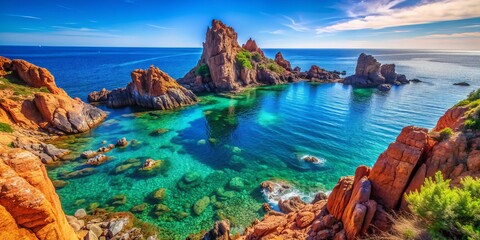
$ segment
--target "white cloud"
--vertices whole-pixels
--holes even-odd
[[[262,31],[260,32],[272,34],[275,35],[280,35],[285,33],[285,31],[281,29],[277,29],[279,30],[269,31]]]
[[[449,38],[480,38],[480,32],[465,32],[463,33],[442,34],[435,34],[417,37],[417,39],[430,39]]]
[[[402,33],[411,32],[411,30],[396,30],[392,32],[396,33]]]
[[[371,29],[381,29],[383,28],[423,24],[444,21],[458,20],[471,18],[480,17],[480,1],[476,0],[443,0],[439,1],[423,3],[419,5],[408,7],[385,10],[379,14],[373,14],[363,17],[357,18],[316,29],[317,33],[352,30]],[[399,1],[390,1],[394,3]]]
[[[172,29],[172,28],[161,26],[153,24],[145,24],[148,26],[154,28],[161,29],[165,30]]]
[[[300,32],[305,32],[310,31],[310,28],[306,26],[306,23],[294,20],[293,18],[287,16],[283,16],[290,22],[282,25],[290,28],[295,31]]]
[[[388,13],[392,8],[405,1],[406,0],[378,0],[374,1],[356,1],[356,4],[351,2],[347,5],[346,12],[349,17],[367,16],[368,15],[375,14]]]
[[[33,16],[25,15],[10,14],[6,14],[6,16],[15,17],[24,18],[28,19],[41,20],[41,18]]]

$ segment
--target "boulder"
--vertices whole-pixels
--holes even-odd
[[[278,205],[280,209],[283,213],[288,213],[296,211],[304,207],[307,204],[303,201],[302,201],[300,197],[296,196],[295,196],[285,200],[279,200]]]
[[[124,137],[120,139],[119,139],[116,144],[116,146],[120,147],[124,147],[128,145],[128,142],[126,138]]]
[[[204,235],[203,240],[229,240],[231,239],[230,234],[230,224],[229,220],[221,220],[223,221],[219,221],[215,222],[215,224],[213,228]]]
[[[99,165],[108,160],[109,158],[108,156],[101,154],[100,154],[96,156],[87,160],[86,164],[89,165]]]
[[[54,127],[59,130],[66,133],[79,133],[87,131],[99,124],[106,117],[106,113],[99,109],[83,102],[79,98],[72,99],[66,95],[55,95],[47,93],[36,93],[33,101],[38,110],[41,114],[42,118]]]

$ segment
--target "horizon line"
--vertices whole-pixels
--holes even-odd
[[[357,48],[353,47],[351,48],[347,47],[343,48],[339,47],[339,48],[306,47],[302,48],[277,47],[267,47],[259,49],[270,49],[274,50],[279,49],[286,49],[284,50],[293,49],[291,50],[300,49],[310,49],[314,50],[329,49],[336,50],[334,49],[349,50],[419,50],[440,51],[452,51],[475,52],[480,52],[480,49],[476,50],[460,49],[444,49],[422,48]],[[186,48],[195,49],[201,49],[204,47],[198,46],[92,46],[76,45],[78,46],[72,45],[4,45],[0,44],[0,47],[39,47],[37,48],[46,47],[66,47],[89,48],[181,48],[188,49]]]

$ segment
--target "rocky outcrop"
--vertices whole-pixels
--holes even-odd
[[[91,92],[87,97],[87,101],[90,102],[105,102],[108,100],[108,96],[110,93],[111,92],[104,88],[102,90],[97,92],[98,91]]]
[[[275,56],[275,63],[282,67],[288,71],[292,71],[292,68],[290,62],[284,59],[282,54],[281,52],[277,52]]]
[[[19,78],[30,86],[35,88],[46,87],[50,93],[54,94],[63,95],[67,95],[63,89],[57,87],[55,83],[53,76],[47,69],[39,67],[24,60],[19,60],[17,59],[12,61],[13,70],[19,77]]]
[[[408,205],[403,196],[412,191],[419,191],[426,178],[434,176],[436,172],[441,171],[444,177],[451,179],[452,186],[459,185],[461,179],[467,176],[480,178],[480,131],[472,128],[468,129],[463,125],[466,118],[477,120],[479,116],[471,115],[480,113],[480,106],[472,102],[478,100],[470,98],[463,106],[457,106],[447,111],[437,124],[433,131],[429,133],[427,129],[410,126],[404,128],[394,142],[380,155],[372,168],[365,166],[358,167],[354,176],[341,177],[326,201],[321,200],[312,204],[307,204],[285,214],[269,211],[262,221],[257,222],[247,229],[241,239],[356,239],[360,236],[380,231],[389,231],[391,224],[389,215],[391,211],[408,210]],[[447,139],[440,139],[436,137],[437,131],[450,126],[455,132]],[[268,188],[270,183],[265,181],[262,187]]]
[[[312,65],[310,69],[308,70],[305,78],[311,80],[309,81],[318,82],[327,82],[325,83],[339,81],[342,79],[341,78],[337,72],[331,72],[323,69],[315,65]]]
[[[212,26],[208,28],[206,35],[206,39],[203,45],[203,52],[201,57],[196,66],[192,69],[182,78],[177,80],[183,85],[194,92],[234,92],[239,91],[248,86],[270,85],[299,81],[307,74],[297,71],[293,71],[289,62],[282,57],[281,53],[277,53],[275,60],[266,58],[262,50],[259,48],[254,40],[249,39],[241,48],[237,41],[237,34],[234,29],[217,20],[212,20]],[[337,79],[329,79],[333,81]]]
[[[346,84],[351,85],[355,87],[367,88],[374,87],[379,87],[380,90],[385,91],[390,90],[391,85],[399,85],[409,83],[405,75],[395,73],[395,64],[385,64],[383,65],[376,60],[373,56],[362,53],[358,58],[356,67],[355,74],[345,78],[342,83]]]
[[[252,38],[249,38],[246,43],[242,45],[242,48],[250,52],[255,52],[261,54],[259,55],[265,58],[265,56],[263,50],[260,49],[257,45],[254,39],[253,41]]]
[[[0,146],[0,230],[0,239],[78,239],[77,235],[68,223],[60,204],[59,198],[52,183],[48,177],[44,166],[36,156],[27,151]]]
[[[106,113],[97,108],[83,102],[77,98],[73,99],[67,95],[63,89],[57,87],[52,76],[48,70],[36,66],[23,60],[13,60],[11,63],[11,70],[9,78],[19,78],[18,81],[23,81],[28,87],[19,83],[15,83],[11,84],[12,88],[18,88],[22,94],[15,94],[15,89],[7,88],[0,90],[2,97],[2,101],[0,101],[0,121],[16,125],[22,128],[33,130],[41,130],[56,134],[71,134],[84,132],[90,130],[101,122],[106,117]]]
[[[0,77],[6,76],[8,71],[9,72],[13,70],[12,61],[9,59],[2,56],[0,56]]]
[[[198,102],[197,96],[191,91],[186,89],[179,84],[172,78],[169,75],[152,65],[151,67],[145,70],[139,69],[134,70],[131,74],[132,81],[128,84],[126,88],[116,89],[110,91],[103,89],[99,92],[91,92],[88,97],[89,101],[100,102],[106,102],[108,107],[117,108],[117,107],[134,106],[139,106],[152,109],[166,110],[173,109],[194,104]]]

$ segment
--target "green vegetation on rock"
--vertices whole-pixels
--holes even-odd
[[[210,77],[210,72],[209,68],[207,64],[201,64],[195,71],[195,75],[198,76],[202,76],[203,78]]]
[[[14,131],[12,127],[9,124],[0,122],[0,132],[4,132],[11,133]]]
[[[270,59],[268,63],[267,64],[266,68],[270,70],[271,71],[281,74],[283,73],[285,69],[284,68],[280,66],[271,59]]]
[[[450,187],[450,179],[444,180],[441,172],[436,172],[435,181],[431,178],[426,179],[424,184],[421,188],[420,192],[416,191],[406,195],[406,199],[412,212],[419,217],[425,223],[430,234],[436,239],[480,239],[480,179],[475,179],[469,176],[461,180],[462,187]]]
[[[250,61],[251,57],[252,59],[252,54],[249,52],[245,50],[241,50],[236,56],[236,59],[238,63],[242,68],[253,69],[253,67]]]
[[[21,99],[20,97],[28,96],[32,96],[34,93],[41,92],[50,93],[50,92],[46,87],[34,88],[27,85],[23,81],[19,79],[15,76],[7,73],[7,77],[1,77],[0,80],[0,90],[4,90],[8,89],[13,91],[13,95],[14,95],[12,100],[17,100]]]
[[[448,127],[447,127],[443,129],[439,132],[439,140],[441,141],[449,139],[452,135],[453,133],[452,129]]]

